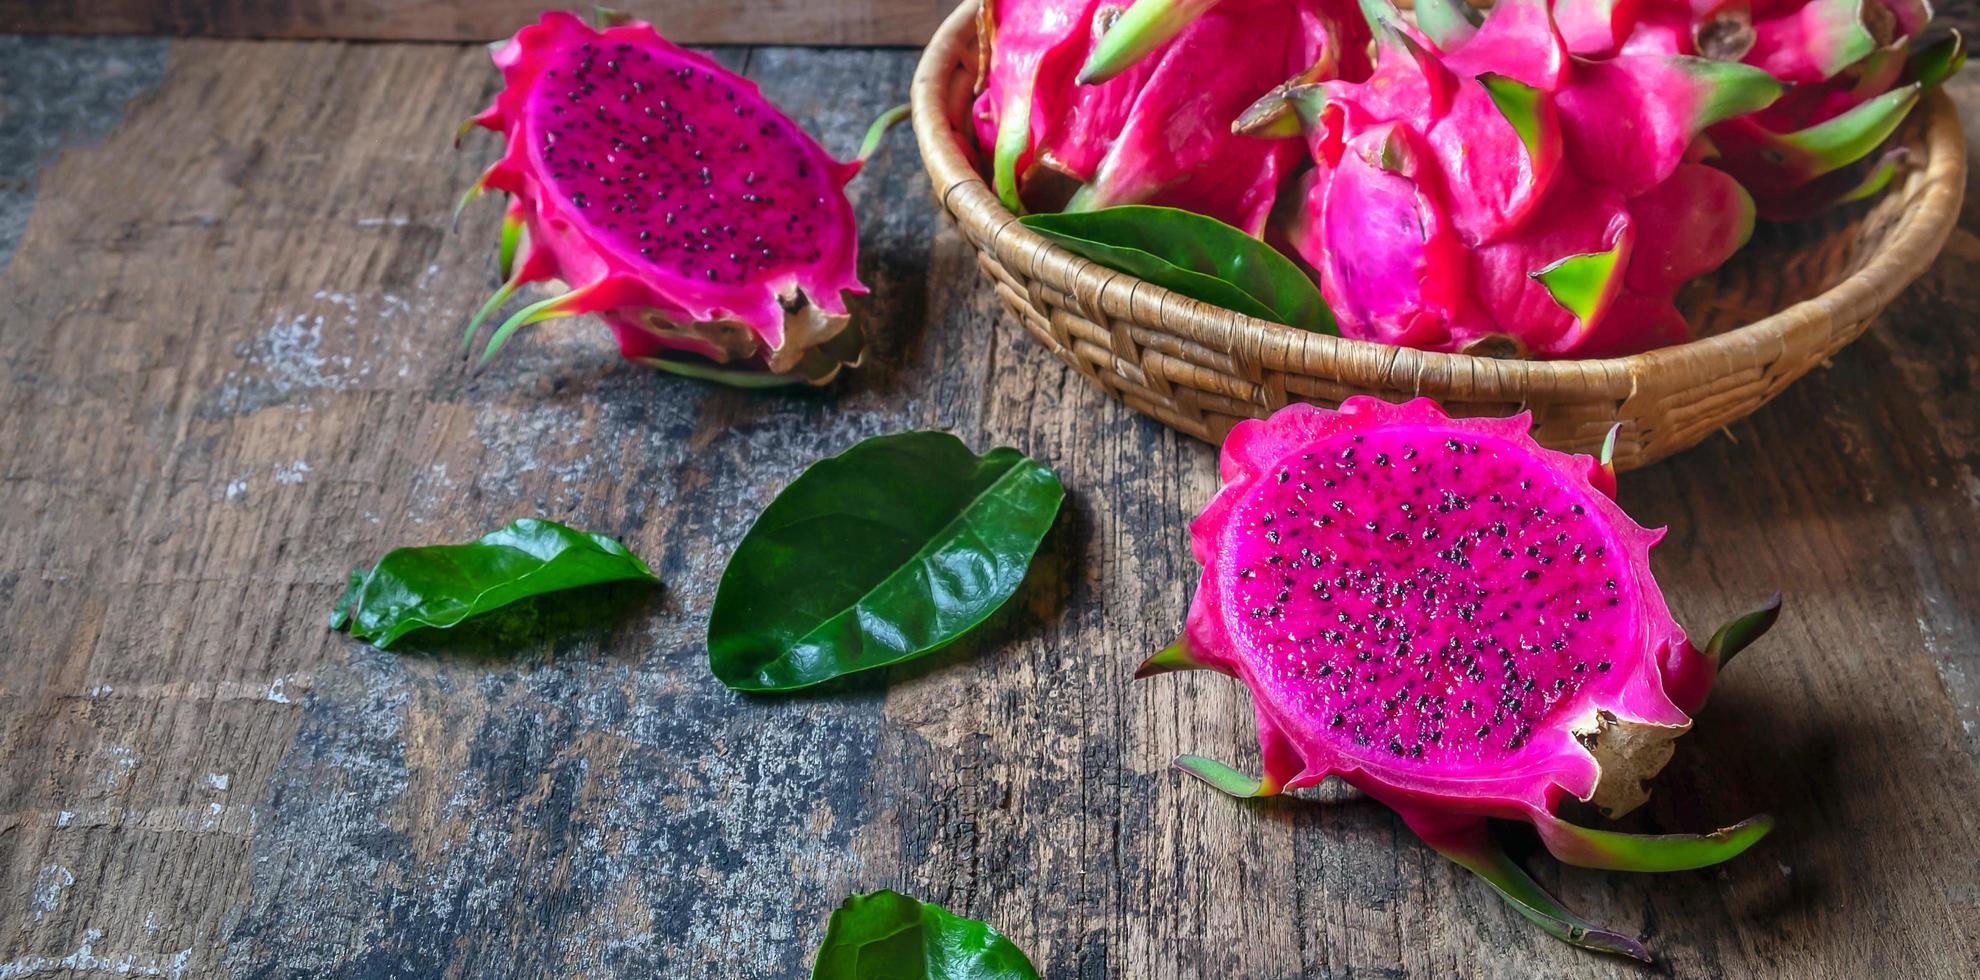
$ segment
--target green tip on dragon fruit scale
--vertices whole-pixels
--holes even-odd
[[[1458,0],[1416,0],[1413,8],[1417,25],[1431,41],[1446,51],[1453,50],[1471,38],[1476,33],[1477,23],[1469,6]]]
[[[1219,0],[1138,0],[1105,30],[1077,77],[1077,83],[1084,85],[1101,84],[1114,78],[1169,41],[1219,2]]]
[[[1625,267],[1623,259],[1627,244],[1626,240],[1619,240],[1614,247],[1604,252],[1569,256],[1529,275],[1542,284],[1557,303],[1576,317],[1585,328],[1594,324],[1617,293]]]

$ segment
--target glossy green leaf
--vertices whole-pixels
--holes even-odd
[[[1038,974],[1026,955],[998,931],[983,922],[954,915],[939,906],[884,889],[867,895],[853,895],[832,914],[813,966],[812,980],[1038,980]]]
[[[527,598],[581,587],[626,580],[656,581],[648,566],[614,539],[538,519],[523,519],[468,544],[394,549],[369,572],[352,572],[346,591],[331,614],[330,625],[384,649],[414,629],[452,627],[470,618]]]
[[[748,531],[723,574],[711,616],[708,643],[711,669],[726,685],[739,690],[786,691],[925,655],[951,643],[982,622],[1015,593],[1061,505],[1065,490],[1050,469],[1010,448],[997,448],[979,457],[946,433],[914,432],[873,438],[812,466],[777,497]]]
[[[1030,215],[1020,220],[1033,231],[1094,262],[1136,276],[1186,296],[1261,319],[1322,333],[1337,333],[1334,319],[1314,282],[1290,260],[1264,242],[1216,219],[1184,210],[1144,205],[1128,205],[1091,211]]]

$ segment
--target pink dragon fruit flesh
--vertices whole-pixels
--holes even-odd
[[[1727,624],[1701,650],[1675,622],[1651,573],[1648,554],[1663,532],[1640,527],[1614,502],[1614,476],[1604,461],[1546,450],[1529,437],[1530,418],[1451,418],[1427,399],[1398,405],[1356,396],[1336,411],[1300,404],[1234,428],[1221,455],[1222,488],[1190,527],[1193,552],[1204,568],[1181,641],[1145,662],[1136,677],[1201,667],[1239,678],[1253,694],[1264,768],[1262,780],[1201,757],[1183,756],[1177,766],[1234,796],[1273,795],[1336,776],[1396,811],[1424,842],[1490,882],[1519,912],[1554,936],[1587,948],[1649,959],[1637,939],[1583,921],[1542,890],[1496,844],[1487,820],[1527,821],[1553,856],[1569,864],[1614,870],[1665,871],[1711,866],[1747,850],[1772,828],[1765,815],[1704,835],[1633,835],[1578,826],[1556,814],[1566,801],[1579,799],[1617,816],[1639,805],[1727,660],[1773,625],[1780,599]]]
[[[844,296],[865,291],[855,275],[857,239],[852,209],[843,189],[860,164],[839,162],[766,99],[752,83],[700,54],[673,45],[646,23],[623,22],[597,30],[568,13],[551,12],[495,49],[505,85],[490,107],[467,122],[504,134],[507,151],[470,189],[462,205],[489,189],[509,195],[498,263],[505,282],[469,323],[469,345],[485,320],[526,284],[561,284],[564,291],[525,307],[494,330],[483,364],[522,326],[557,317],[594,314],[611,328],[625,357],[669,371],[747,385],[826,381],[861,355],[861,335],[851,324]],[[865,157],[888,119],[869,136]]]
[[[1087,210],[1125,204],[1155,204],[1195,210],[1255,234],[1262,232],[1282,184],[1300,161],[1297,141],[1251,139],[1232,133],[1232,122],[1261,96],[1292,78],[1364,77],[1367,31],[1347,0],[1143,0],[1130,7],[1117,0],[984,0],[978,25],[983,69],[974,113],[979,143],[991,152],[991,182],[1008,207],[1018,211],[1055,183],[1078,185],[1067,209]]]
[[[1933,15],[1924,0],[1762,0],[1754,3],[1706,0],[1559,0],[1555,15],[1570,50],[1577,56],[1602,59],[1617,54],[1692,55],[1759,67],[1790,86],[1785,97],[1763,110],[1722,121],[1708,130],[1711,164],[1732,173],[1754,195],[1760,217],[1779,220],[1802,216],[1833,204],[1874,195],[1892,180],[1902,156],[1876,153],[1928,90],[1960,67],[1966,55],[1957,32],[1915,53],[1906,49]]]
[[[1634,353],[1687,339],[1674,299],[1686,279],[1713,270],[1745,242],[1752,229],[1754,204],[1730,176],[1697,163],[1698,137],[1714,123],[1765,107],[1781,93],[1782,85],[1760,69],[1687,55],[1626,53],[1602,60],[1572,57],[1543,0],[1506,0],[1477,28],[1445,0],[1421,0],[1416,6],[1422,28],[1405,21],[1386,0],[1366,0],[1378,54],[1372,77],[1295,87],[1274,96],[1297,107],[1317,166],[1306,179],[1305,209],[1288,233],[1294,247],[1315,269],[1344,336],[1436,350],[1546,357],[1599,357]]]

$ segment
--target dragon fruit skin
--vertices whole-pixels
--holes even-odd
[[[1370,2],[1379,57],[1367,82],[1337,80],[1294,89],[1283,96],[1299,108],[1316,168],[1306,182],[1305,211],[1288,232],[1292,244],[1316,271],[1344,336],[1429,349],[1582,358],[1630,354],[1687,339],[1674,299],[1686,279],[1717,267],[1748,239],[1755,211],[1745,192],[1723,174],[1699,172],[1692,157],[1698,135],[1715,122],[1765,106],[1779,94],[1781,85],[1757,69],[1688,56],[1627,53],[1599,61],[1571,57],[1542,0],[1506,0],[1475,30],[1446,3],[1421,0],[1421,32],[1382,3]],[[1408,197],[1415,206],[1376,214],[1371,208]],[[1353,187],[1389,186],[1385,194],[1367,198]]]
[[[1124,17],[1116,24],[1119,0],[986,0],[979,15],[983,70],[974,115],[980,145],[993,149],[992,183],[1009,208],[1023,210],[1022,194],[1043,171],[1056,172],[1082,185],[1068,209],[1087,210],[1123,204],[1155,204],[1195,210],[1255,234],[1263,229],[1281,186],[1301,156],[1296,141],[1252,139],[1232,133],[1232,122],[1260,96],[1294,76],[1311,78],[1366,74],[1365,29],[1343,0],[1186,0],[1176,16],[1149,26],[1161,40],[1142,34],[1136,55],[1104,77],[1081,79],[1098,48],[1138,26]]]
[[[1571,797],[1620,816],[1648,797],[1641,781],[1657,774],[1704,701],[1721,665],[1774,622],[1779,600],[1728,625],[1701,651],[1675,623],[1650,572],[1648,555],[1663,533],[1641,528],[1614,503],[1614,475],[1602,461],[1545,450],[1529,437],[1530,417],[1453,419],[1426,398],[1399,405],[1355,396],[1333,411],[1300,403],[1235,428],[1222,449],[1220,490],[1190,527],[1192,550],[1204,569],[1182,640],[1144,664],[1137,678],[1179,669],[1209,669],[1236,677],[1252,690],[1265,772],[1259,780],[1197,756],[1179,758],[1178,766],[1234,796],[1272,795],[1337,776],[1398,812],[1424,841],[1489,880],[1523,914],[1569,943],[1649,959],[1635,939],[1584,922],[1552,900],[1500,851],[1485,827],[1488,818],[1531,822],[1556,858],[1581,866],[1644,871],[1703,867],[1736,856],[1769,832],[1765,816],[1707,835],[1637,836],[1577,827],[1554,814]]]
[[[509,195],[500,260],[505,282],[469,325],[469,343],[483,321],[524,285],[561,282],[568,290],[523,309],[494,332],[483,363],[520,327],[554,317],[596,314],[612,329],[625,356],[667,370],[748,385],[826,381],[859,355],[859,333],[850,327],[845,294],[866,292],[855,277],[857,234],[844,187],[860,166],[835,160],[742,78],[702,55],[674,46],[646,23],[628,22],[598,30],[567,13],[551,12],[494,50],[505,88],[471,123],[504,134],[507,151],[473,186],[462,204],[488,189]]]
[[[1573,53],[1596,58],[1620,49],[1623,53],[1696,55],[1760,67],[1790,86],[1785,96],[1766,109],[1721,122],[1707,131],[1715,152],[1713,164],[1736,176],[1755,198],[1760,217],[1785,221],[1878,192],[1894,175],[1896,158],[1875,156],[1876,151],[1916,105],[1922,94],[1964,63],[1964,43],[1957,33],[1911,56],[1905,47],[1929,22],[1933,10],[1922,0],[1764,0],[1752,4],[1695,0],[1562,0],[1556,12]]]

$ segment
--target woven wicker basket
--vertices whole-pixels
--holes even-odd
[[[1896,138],[1910,149],[1908,168],[1874,204],[1841,209],[1824,218],[1790,225],[1763,225],[1752,243],[1715,274],[1689,286],[1681,302],[1700,340],[1626,358],[1543,362],[1426,352],[1309,333],[1201,303],[1060,249],[1019,224],[985,183],[977,166],[980,153],[968,122],[977,71],[976,0],[965,0],[924,51],[911,94],[915,132],[937,197],[978,251],[979,265],[1020,324],[1063,361],[1125,404],[1192,436],[1218,443],[1240,419],[1264,416],[1294,400],[1330,405],[1357,393],[1397,400],[1429,395],[1455,413],[1492,416],[1532,410],[1538,439],[1555,448],[1593,453],[1614,423],[1621,422],[1616,461],[1623,469],[1646,465],[1690,446],[1755,410],[1861,333],[1895,296],[1930,265],[1957,221],[1965,182],[1965,146],[1955,108],[1942,92],[1931,93]]]

